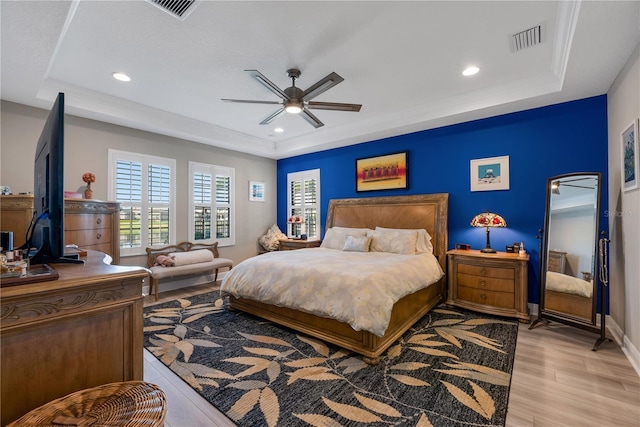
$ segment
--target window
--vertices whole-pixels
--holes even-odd
[[[144,248],[154,246],[162,246],[174,244],[175,228],[175,160],[114,150],[109,150],[109,199],[120,203],[120,247],[122,255],[131,255],[144,253]]]
[[[290,173],[287,176],[288,200],[288,216],[301,215],[304,219],[304,224],[288,224],[288,235],[291,236],[303,234],[307,234],[309,239],[318,239],[320,235],[320,170],[315,169],[300,172]]]
[[[189,196],[190,203],[189,212],[189,237],[192,242],[207,243],[218,242],[220,246],[227,246],[235,244],[235,237],[234,180],[235,170],[231,168],[194,162],[189,162],[189,175],[190,179]]]

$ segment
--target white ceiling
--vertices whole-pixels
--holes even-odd
[[[1,99],[49,109],[58,91],[66,94],[66,113],[276,159],[462,122],[606,93],[640,39],[640,2],[600,1],[442,1],[282,1],[200,1],[182,21],[144,0],[112,1],[1,1]],[[356,103],[364,105],[359,113],[312,110],[325,126],[315,129],[300,117],[285,114],[267,126],[258,124],[278,108],[272,105],[224,103],[221,98],[279,100],[243,70],[256,69],[283,89],[291,85],[285,71],[297,67],[303,72],[296,85],[305,89],[334,70],[346,80],[317,97],[316,101]],[[544,43],[512,53],[510,35],[540,24],[544,25]],[[127,72],[133,81],[121,84],[110,76],[113,71]],[[463,78],[461,70],[472,63],[480,67],[480,74]],[[285,128],[282,134],[274,133],[275,127]]]

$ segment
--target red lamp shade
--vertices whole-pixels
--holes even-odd
[[[486,211],[475,216],[471,221],[470,225],[473,227],[486,227],[486,247],[480,251],[486,253],[496,253],[496,251],[490,247],[490,228],[495,227],[505,227],[507,226],[506,222],[503,217],[497,214]]]

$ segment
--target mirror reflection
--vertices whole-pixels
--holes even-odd
[[[546,271],[541,297],[544,301],[541,309],[575,320],[595,325],[595,298],[596,292],[595,273],[598,224],[599,184],[599,174],[570,174],[549,179],[546,237],[545,241]]]

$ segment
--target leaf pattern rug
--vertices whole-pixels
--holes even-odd
[[[377,366],[366,365],[359,355],[247,314],[226,309],[216,291],[145,308],[145,347],[200,394],[239,426],[435,426],[504,426],[518,329],[517,322],[444,306],[433,309],[391,346]]]

